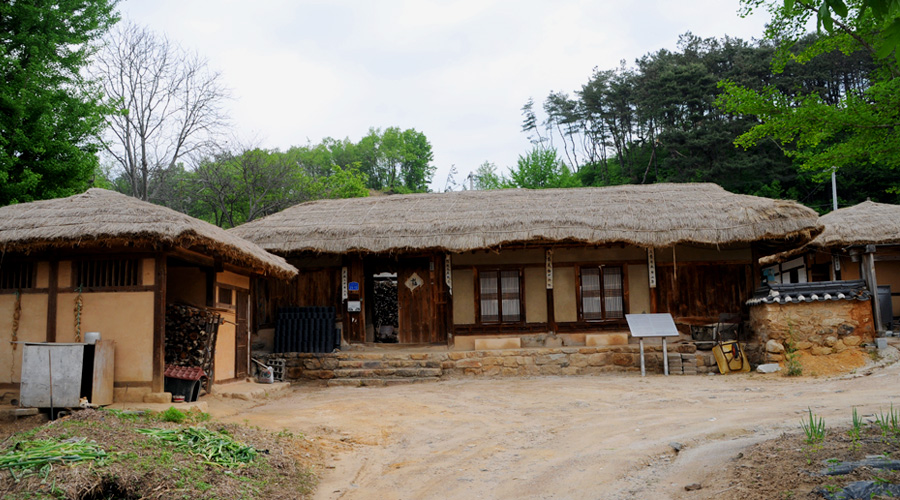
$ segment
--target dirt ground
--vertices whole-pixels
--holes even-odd
[[[315,499],[527,499],[718,498],[732,485],[720,472],[749,446],[790,433],[798,433],[808,407],[832,426],[848,426],[854,406],[862,416],[900,405],[899,363],[883,367],[857,369],[847,376],[786,378],[778,374],[737,374],[726,376],[673,376],[628,374],[576,377],[550,377],[454,380],[428,384],[373,388],[297,386],[290,395],[263,403],[210,401],[211,414],[227,421],[303,433],[327,451]],[[699,482],[700,490],[685,491],[684,486]],[[684,447],[677,454],[670,444],[678,442]]]

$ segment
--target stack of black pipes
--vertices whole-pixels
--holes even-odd
[[[333,307],[288,307],[279,310],[276,318],[275,341],[275,352],[280,353],[294,352],[311,353],[328,353],[340,347],[340,336],[335,326],[335,311]]]

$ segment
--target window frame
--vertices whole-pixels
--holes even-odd
[[[237,306],[237,291],[244,291],[249,293],[249,290],[245,290],[233,285],[219,282],[215,282],[215,296],[214,307],[219,309],[232,310],[236,310]],[[227,291],[230,302],[222,302],[222,291]]]
[[[26,286],[7,288],[3,287],[3,280],[0,278],[0,293],[8,293],[29,292],[38,290],[37,283],[38,262],[29,260],[24,260],[20,261],[16,260],[4,262],[0,268],[0,273],[7,272],[7,277],[11,280],[19,281],[19,284],[23,284],[21,280],[24,280]],[[13,277],[12,274],[17,274],[17,277]]]
[[[476,266],[473,283],[475,290],[475,325],[480,326],[497,327],[512,326],[524,326],[526,321],[526,313],[524,271],[523,266],[490,266],[480,267]],[[517,320],[513,321],[504,321],[502,305],[503,300],[502,279],[502,273],[514,271],[518,274],[518,292],[519,316]],[[483,321],[482,306],[482,296],[481,279],[484,274],[496,274],[498,286],[497,299],[497,312],[499,320],[487,322]]]
[[[78,259],[70,261],[70,269],[71,289],[85,291],[103,291],[112,290],[121,291],[140,290],[146,288],[143,284],[143,259],[139,257],[127,256],[113,257]],[[107,284],[103,285],[79,283],[79,279],[85,265],[104,265],[113,266],[116,261],[121,262],[133,261],[131,270],[125,269],[122,273],[133,274],[134,283],[122,284]],[[93,272],[101,272],[106,275],[106,279],[111,281],[117,278],[113,276],[115,270],[104,269],[104,270]]]
[[[585,324],[599,324],[622,323],[626,322],[625,315],[629,313],[629,300],[627,266],[625,263],[617,262],[591,262],[589,263],[580,263],[576,264],[576,282],[577,322]],[[583,269],[598,269],[601,288],[600,290],[601,318],[585,319],[583,288]],[[606,290],[603,286],[604,273],[603,268],[618,268],[621,278],[621,293],[620,298],[622,302],[622,316],[611,318],[607,316],[606,301]]]

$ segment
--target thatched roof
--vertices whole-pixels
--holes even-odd
[[[196,250],[242,267],[249,267],[263,273],[284,277],[296,275],[296,269],[281,258],[271,254],[256,245],[213,225],[170,209],[107,190],[93,188],[84,193],[69,197],[0,207],[0,252],[13,252],[30,253],[43,250],[74,247],[101,248],[128,243],[138,248],[148,246],[152,248],[167,246]]]
[[[715,184],[656,184],[572,189],[469,191],[316,201],[302,204],[229,230],[278,254],[301,252],[343,253],[353,251],[377,253],[429,249],[455,252],[495,247],[514,242],[543,241],[567,241],[597,244],[620,242],[646,247],[665,247],[680,243],[718,245],[769,240],[791,240],[796,244],[802,244],[818,233],[817,213],[797,203],[729,193]]]
[[[762,259],[762,264],[771,264],[786,260],[809,251],[847,247],[861,245],[900,245],[900,205],[885,204],[866,201],[857,205],[836,210],[820,217],[818,222],[825,228],[820,234],[804,246]]]
[[[857,205],[836,210],[820,217],[819,221],[824,227],[824,231],[807,245],[816,248],[825,248],[875,244],[900,244],[900,205],[885,204],[866,201]]]

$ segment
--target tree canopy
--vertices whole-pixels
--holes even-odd
[[[98,165],[96,154],[99,148],[95,138],[103,127],[104,107],[94,84],[81,76],[95,48],[95,43],[117,20],[113,0],[17,0],[12,2],[0,2],[0,205],[73,195],[86,189]]]
[[[536,147],[555,149],[582,186],[634,183],[675,182],[714,182],[733,192],[796,199],[813,207],[830,207],[830,191],[815,170],[803,167],[805,158],[791,153],[796,146],[772,140],[757,140],[753,149],[735,148],[734,141],[761,126],[760,115],[723,105],[736,87],[751,95],[814,96],[829,105],[847,102],[846,97],[871,88],[872,80],[883,68],[866,50],[824,50],[830,39],[797,29],[791,54],[795,56],[805,51],[820,51],[820,55],[803,60],[798,57],[786,57],[779,43],[766,39],[749,43],[732,37],[700,39],[689,32],[681,37],[676,50],[662,49],[637,59],[633,67],[597,68],[581,88],[573,92],[551,91],[540,107],[531,99],[522,107],[522,129]],[[869,198],[884,202],[898,202],[898,196],[885,192],[884,186],[896,182],[895,175],[882,164],[846,162],[838,174],[841,204],[854,204]],[[888,128],[872,132],[883,144],[870,143],[866,149],[870,157],[889,152],[898,136]],[[879,95],[867,94],[863,100],[881,99],[888,103],[900,94],[886,91]],[[773,124],[782,133],[796,132],[796,127]],[[816,118],[824,120],[831,116],[822,112]],[[780,64],[781,71],[773,71],[773,62]],[[882,105],[880,113],[887,114],[890,108]]]
[[[896,58],[887,56],[895,51],[896,41],[891,33],[897,19],[877,15],[872,5],[879,2],[860,1],[830,2],[819,5],[815,2],[773,2],[766,5],[773,18],[767,26],[766,37],[776,44],[773,72],[779,74],[786,72],[788,63],[807,67],[840,54],[861,59],[861,64],[868,69],[857,78],[847,80],[830,94],[821,88],[798,87],[784,88],[768,83],[755,89],[732,80],[725,80],[720,85],[723,91],[717,103],[728,112],[757,118],[760,122],[736,139],[735,143],[747,149],[772,139],[805,171],[821,177],[836,169],[842,171],[863,169],[890,174],[900,168],[900,68]],[[800,43],[805,25],[815,15],[828,33],[805,45]],[[877,187],[883,192],[885,188],[900,189],[900,182],[893,173],[892,179]],[[761,5],[758,0],[744,0],[747,12]]]

